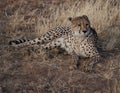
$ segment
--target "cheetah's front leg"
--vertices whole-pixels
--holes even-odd
[[[79,65],[80,65],[79,60],[80,59],[78,55],[74,53],[72,53],[72,57],[73,61],[71,63],[69,68],[71,69],[69,70],[78,69]]]
[[[97,63],[101,60],[101,56],[99,55],[95,56],[94,56],[90,58],[90,62],[86,68],[86,71],[90,72],[94,70],[94,67],[96,64]]]

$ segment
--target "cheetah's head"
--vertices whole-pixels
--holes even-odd
[[[78,29],[80,33],[88,34],[89,30],[90,32],[91,25],[90,27],[90,22],[87,16],[85,15],[81,16],[75,17],[74,18],[70,17],[67,19],[71,22],[71,26],[74,28],[77,28]]]

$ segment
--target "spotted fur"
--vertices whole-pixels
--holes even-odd
[[[42,46],[45,49],[51,49],[56,47],[60,47],[66,50],[69,54],[73,54],[77,55],[77,57],[81,56],[82,57],[89,58],[92,60],[87,68],[88,70],[92,70],[94,64],[100,61],[101,57],[97,49],[96,44],[98,36],[97,35],[96,31],[90,26],[90,22],[87,16],[83,15],[83,16],[76,17],[74,18],[70,17],[68,18],[71,23],[71,27],[57,27],[49,31],[40,37],[33,40],[29,40],[27,41],[23,39],[24,40],[18,39],[20,40],[16,40],[10,41],[10,44],[16,46],[22,46],[38,44]]]
[[[17,46],[24,46],[38,44],[43,44],[53,41],[55,39],[70,33],[72,32],[72,29],[69,27],[57,27],[55,28],[50,30],[46,33],[40,37],[36,38],[32,40],[23,39],[13,40],[9,42],[10,45]]]

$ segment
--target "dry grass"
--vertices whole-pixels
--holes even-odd
[[[120,62],[119,64],[120,56],[120,11],[119,13],[120,7],[120,1],[118,0],[60,0],[62,1],[56,0],[15,0],[4,0],[4,2],[0,1],[0,60],[0,93],[120,93]],[[13,39],[24,38],[28,38],[32,39],[39,36],[49,30],[57,26],[63,26],[63,25],[67,26],[71,25],[67,19],[70,15],[73,17],[83,15],[83,14],[88,16],[91,22],[91,25],[95,28],[98,33],[99,37],[99,43],[103,50],[102,54],[104,57],[104,61],[100,64],[95,67],[96,73],[85,73],[80,69],[71,71],[68,69],[69,65],[73,59],[68,55],[62,54],[64,53],[58,54],[57,50],[50,51],[50,52],[48,57],[44,52],[39,49],[37,49],[33,46],[34,47],[22,48],[13,48],[8,45],[8,42]],[[84,59],[79,62],[84,62]]]

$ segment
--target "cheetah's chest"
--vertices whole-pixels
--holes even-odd
[[[69,47],[69,51],[75,52],[76,54],[82,57],[86,57],[91,56],[92,51],[93,53],[93,48],[94,48],[92,43],[88,42],[87,38],[81,37],[73,37],[66,40],[66,42],[67,46],[69,43],[68,49]]]
[[[82,57],[87,57],[87,47],[89,46],[87,42],[86,41],[82,41],[81,39],[81,41],[77,40],[75,40],[73,47],[73,51],[78,55]]]

